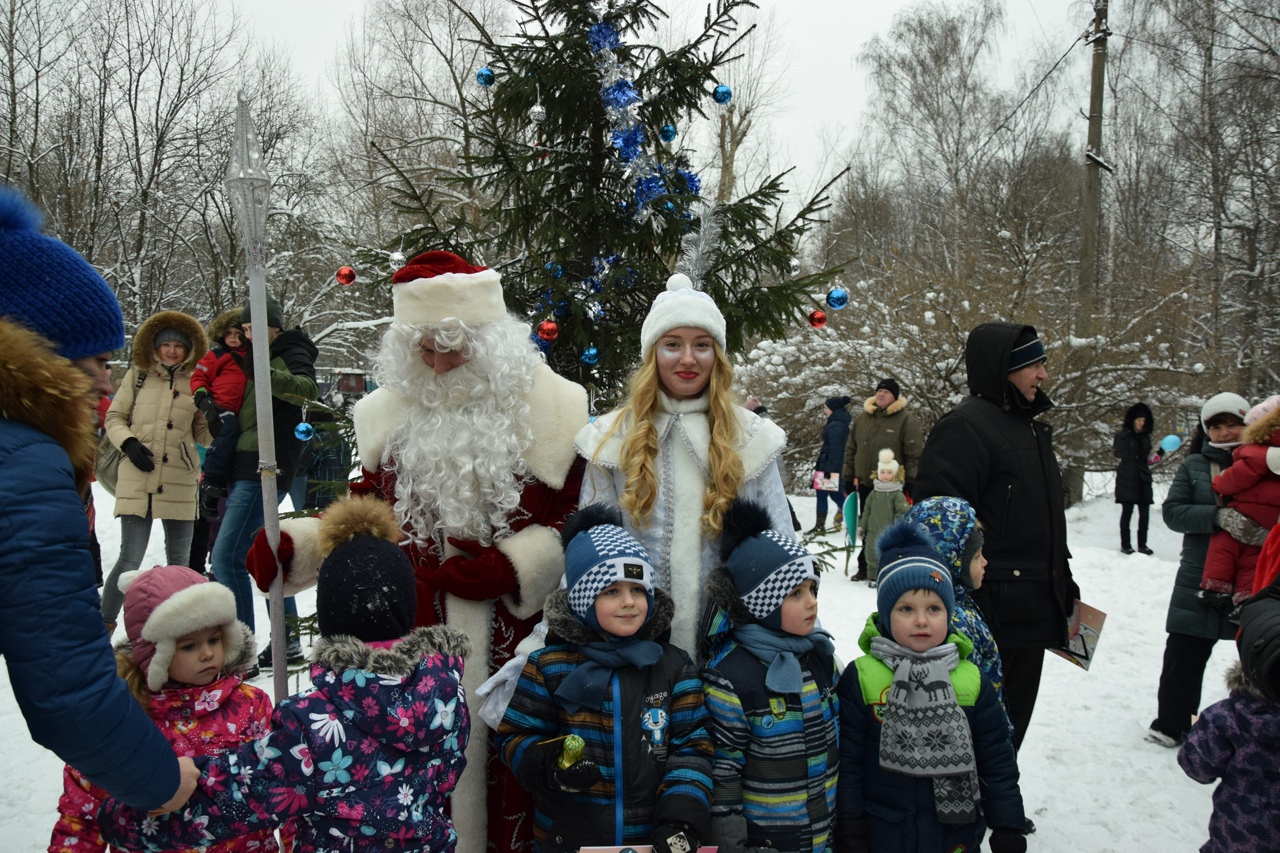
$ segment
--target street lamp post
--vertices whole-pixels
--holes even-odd
[[[255,392],[259,466],[261,477],[265,535],[274,555],[278,555],[279,535],[277,467],[270,380],[270,344],[266,320],[265,233],[271,180],[266,170],[260,140],[251,123],[248,101],[239,93],[235,125],[225,186],[244,239],[248,273],[251,312],[256,333],[251,341]],[[278,569],[269,591],[274,698],[278,702],[287,696],[286,642],[284,621],[283,570]]]

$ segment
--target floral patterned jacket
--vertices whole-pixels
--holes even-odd
[[[460,632],[443,626],[417,629],[388,648],[374,647],[349,637],[322,638],[313,649],[312,688],[282,701],[272,716],[270,735],[216,759],[197,760],[203,774],[196,792],[182,809],[155,819],[108,799],[99,818],[104,836],[112,844],[153,853],[181,844],[201,845],[297,819],[297,853],[351,853],[355,851],[454,851],[457,836],[445,812],[446,801],[463,769],[470,724],[461,678],[468,642]]]

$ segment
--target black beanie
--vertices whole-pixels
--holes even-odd
[[[1044,346],[1033,327],[1025,326],[1019,333],[1010,352],[1008,364],[1006,370],[1011,373],[1033,364],[1046,361],[1047,357]]]
[[[267,314],[267,326],[283,329],[284,325],[283,311],[280,304],[269,292],[266,296]],[[242,310],[240,321],[241,325],[252,323],[251,302],[246,302]]]
[[[316,607],[317,623],[320,634],[327,638],[341,635],[350,636],[365,642],[397,640],[414,628],[417,599],[416,583],[411,563],[400,547],[386,539],[368,535],[356,535],[336,546],[321,565],[317,578]]]
[[[847,396],[841,396],[837,397],[833,396],[826,399],[825,406],[834,412],[844,409],[852,399]]]
[[[1240,614],[1240,630],[1236,639],[1242,667],[1246,678],[1271,702],[1280,704],[1280,588],[1274,583],[1245,603]]]
[[[876,391],[884,389],[890,392],[896,401],[900,396],[900,387],[897,381],[892,378],[884,378],[876,387]]]

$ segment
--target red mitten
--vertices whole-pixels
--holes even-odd
[[[264,529],[259,529],[246,556],[246,568],[260,591],[267,593],[277,574],[277,563],[269,545]],[[286,582],[291,573],[294,550],[292,536],[281,530],[278,551],[279,563],[284,568]]]
[[[484,546],[473,540],[461,540],[450,537],[448,543],[464,553],[445,560],[438,570],[430,575],[430,583],[440,590],[466,600],[481,601],[516,593],[519,588],[518,579],[509,559],[495,546]]]

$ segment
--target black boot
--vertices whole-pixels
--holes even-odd
[[[809,530],[806,535],[812,536],[822,534],[826,532],[826,522],[827,514],[823,513],[817,517],[814,527]]]

